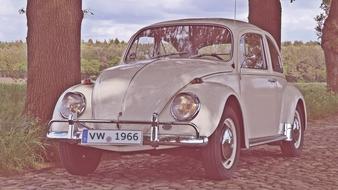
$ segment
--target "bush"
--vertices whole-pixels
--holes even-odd
[[[42,135],[44,132],[43,128],[39,127],[36,121],[23,116],[22,115],[25,99],[25,86],[21,85],[16,85],[0,84],[0,160],[0,172],[4,174],[20,171],[24,169],[36,167],[38,163],[43,162],[44,148],[42,141]]]
[[[42,162],[44,157],[44,148],[41,137],[42,136],[42,132],[41,128],[37,126],[36,122],[23,119],[19,119],[12,123],[12,127],[8,129],[2,128],[0,130],[0,153],[1,151],[0,160],[0,171],[6,174],[15,172],[20,171],[24,169],[36,167],[38,163]]]
[[[81,59],[81,73],[84,73],[91,76],[92,75],[98,75],[100,70],[100,63],[99,61],[94,59],[92,60]]]
[[[327,91],[327,88],[325,83],[298,83],[297,85],[302,92],[304,96],[306,105],[307,107],[308,118],[311,119],[321,119],[329,116],[332,115],[338,114],[338,94],[334,94],[333,92]]]

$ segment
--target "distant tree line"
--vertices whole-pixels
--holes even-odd
[[[304,42],[302,41],[286,41],[282,43],[282,57],[284,65],[285,74],[290,76],[290,79],[295,82],[312,82],[316,81],[321,82],[325,82],[326,78],[324,55],[319,43],[315,41]],[[81,72],[83,77],[86,76],[97,75],[101,70],[118,64],[127,45],[126,42],[116,39],[100,41],[90,39],[81,43]],[[5,77],[3,76],[18,78],[26,77],[27,66],[26,47],[26,43],[20,41],[15,42],[0,42],[0,76]]]

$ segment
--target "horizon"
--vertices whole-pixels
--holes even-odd
[[[113,40],[115,40],[117,39],[121,42],[119,43],[128,43],[128,41],[118,39],[118,38],[104,39],[103,40],[97,39],[92,39],[90,38],[86,40],[82,39],[81,38],[81,43],[89,43],[89,40],[93,40],[94,44],[97,42],[101,43],[105,43],[103,42],[106,41],[108,43]],[[299,42],[306,44],[309,43],[318,43],[320,46],[320,41],[316,40],[318,41],[311,40],[307,41],[297,40],[293,40],[295,41],[281,41],[282,45],[284,44],[282,43],[286,43],[291,42],[293,44]],[[0,41],[0,45],[2,43],[26,43],[26,41],[24,40],[15,40],[13,41]]]
[[[147,25],[161,21],[185,18],[194,18],[201,17],[210,18],[214,17],[227,18],[232,18],[236,17],[236,19],[247,22],[248,12],[248,0],[237,0],[236,15],[234,15],[235,8],[235,0],[227,1],[217,0],[213,0],[206,2],[202,0],[160,0],[156,1],[142,0],[117,0],[113,1],[97,0],[82,0],[82,10],[89,9],[95,15],[85,15],[83,20],[81,30],[81,39],[87,41],[90,39],[102,41],[109,40],[117,38],[127,42],[132,35],[141,28]],[[282,8],[282,41],[301,41],[305,42],[312,41],[319,41],[316,35],[315,29],[316,23],[314,17],[323,11],[319,8],[321,2],[317,0],[299,1],[295,1],[291,4],[289,0],[281,0]],[[19,0],[15,1],[7,0],[0,0],[1,5],[0,10],[0,25],[5,26],[0,29],[0,41],[25,41],[27,33],[26,18],[25,14],[19,14],[18,10],[26,7],[26,0]],[[219,6],[220,4],[225,6]]]

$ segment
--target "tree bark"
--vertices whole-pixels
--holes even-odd
[[[281,47],[281,5],[280,0],[249,0],[249,22],[257,26],[270,33],[275,39],[280,49]]]
[[[27,93],[25,112],[30,115],[38,118],[42,122],[48,121],[51,117],[56,101],[63,91],[69,87],[80,82],[81,78],[80,73],[80,55],[81,23],[83,18],[82,5],[82,0],[28,0],[26,10],[28,31],[27,38],[28,60]]]
[[[338,2],[337,0],[333,0],[331,1],[330,10],[328,16],[324,23],[324,26],[322,32],[322,47],[324,51],[326,67],[327,75],[327,81],[328,89],[336,93],[338,93]]]

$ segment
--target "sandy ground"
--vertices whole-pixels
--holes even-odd
[[[7,78],[3,77],[0,77],[0,85],[1,83],[8,84],[24,84],[26,83],[26,79],[16,79],[5,77]]]

